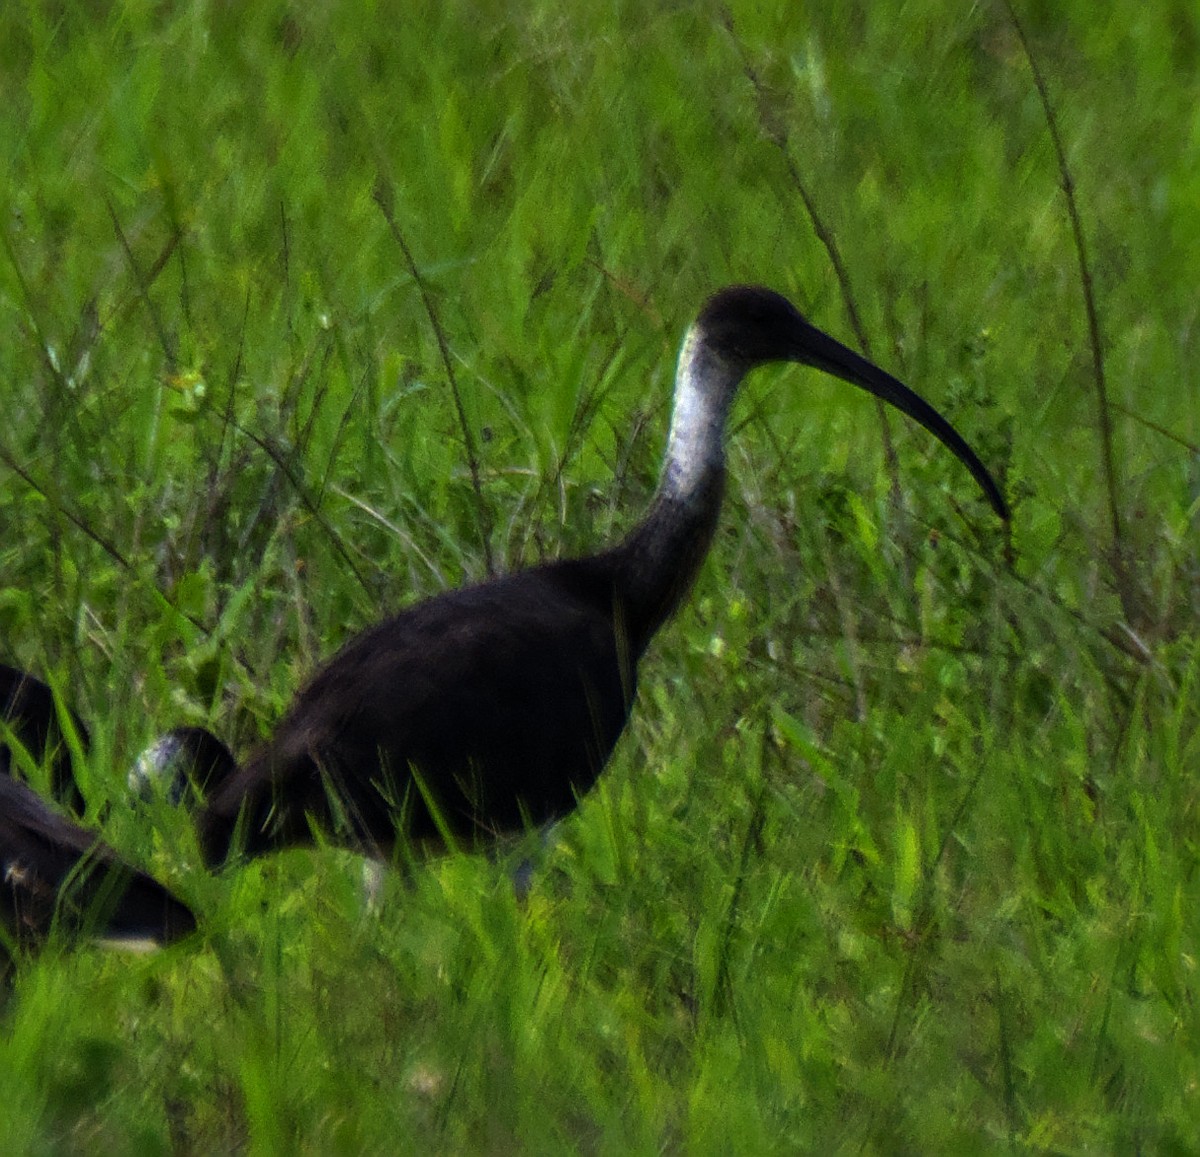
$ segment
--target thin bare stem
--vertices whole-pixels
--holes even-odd
[[[374,594],[364,575],[355,563],[349,551],[340,537],[322,513],[318,502],[312,495],[305,484],[296,474],[286,456],[267,438],[258,435],[247,427],[234,423],[239,432],[267,454],[281,474],[285,478],[310,514],[326,534],[336,551],[351,571],[362,588],[369,594]]]
[[[1171,430],[1116,402],[1110,402],[1111,408],[1137,424],[1182,447],[1194,455],[1200,455],[1200,443],[1194,442]]]
[[[393,190],[381,173],[377,178],[373,195],[404,257],[410,273],[420,292],[423,304],[435,335],[455,407],[467,457],[471,480],[476,502],[477,526],[488,576],[496,574],[491,545],[491,520],[482,490],[478,453],[457,382],[449,347],[432,295],[395,217]]]
[[[161,264],[157,265],[151,277],[144,275],[137,263],[129,243],[111,201],[106,198],[105,202],[115,231],[138,288],[139,294],[146,308],[162,349],[170,373],[175,373],[176,363],[173,345],[167,333],[149,292],[153,278],[161,268]]]
[[[832,232],[826,224],[804,178],[794,160],[787,130],[769,115],[766,88],[735,31],[731,12],[725,8],[723,15],[725,26],[732,36],[742,60],[743,72],[753,87],[758,101],[757,107],[760,126],[765,136],[777,149],[799,194],[814,232],[826,252],[838,282],[844,306],[858,345],[864,356],[873,360],[869,339],[857,307],[848,272]],[[892,499],[897,508],[901,508],[902,496],[898,455],[892,438],[886,405],[879,399],[874,399],[880,425],[885,464],[888,473]]]
[[[41,483],[23,467],[7,447],[0,443],[0,460],[32,490],[49,503],[53,509],[66,518],[104,551],[123,569],[131,569],[131,563],[116,546],[88,524],[82,517],[55,499],[48,488]]]
[[[1108,398],[1102,338],[1084,232],[1075,192],[1075,185],[1046,83],[1031,44],[1011,0],[1003,0],[1027,61],[1043,110],[1056,158],[1079,265],[1080,281],[1087,319],[1092,358],[1101,460],[1105,478],[1112,540],[1112,560],[1118,591],[1126,618],[1132,620],[1140,618],[1136,613],[1137,602],[1126,564],[1126,556],[1118,497],[1119,484],[1115,462],[1110,404]]]
[[[67,506],[54,495],[27,470],[23,467],[9,449],[0,442],[0,460],[32,490],[45,500],[56,514],[64,518],[95,543],[123,570],[133,571],[133,565],[117,546],[90,525],[84,517]],[[164,603],[206,636],[211,634],[211,630],[202,620],[180,607],[162,591],[154,588],[155,592]]]

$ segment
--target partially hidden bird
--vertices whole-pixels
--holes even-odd
[[[29,949],[42,945],[57,927],[66,936],[88,935],[106,940],[169,942],[192,932],[196,925],[191,910],[162,885],[118,856],[98,835],[57,811],[27,784],[13,777],[15,748],[34,763],[50,766],[55,794],[73,806],[81,801],[52,692],[47,684],[14,667],[0,663],[0,919],[3,947]],[[77,735],[86,747],[87,731],[72,714]]]
[[[106,940],[169,943],[195,930],[195,918],[187,906],[153,878],[124,861],[94,833],[54,811],[26,784],[7,776],[0,776],[0,917],[9,936],[26,949],[44,943],[56,927],[72,938],[82,934]]]
[[[547,824],[571,811],[601,773],[631,714],[639,662],[652,638],[686,597],[713,539],[725,486],[724,432],[731,405],[745,375],[768,363],[792,362],[819,369],[869,392],[923,425],[960,459],[1002,520],[1009,514],[1000,489],[973,450],[935,409],[895,378],[810,324],[784,296],[762,287],[737,286],[720,290],[705,303],[681,346],[666,454],[656,494],[643,518],[622,541],[592,556],[551,561],[422,601],[352,638],[300,691],[272,736],[238,768],[229,759],[197,817],[200,841],[207,863],[220,866],[235,848],[250,856],[320,838],[384,856],[398,839],[476,847]]]
[[[0,774],[10,775],[23,758],[46,767],[49,773],[49,790],[54,799],[77,816],[83,813],[84,802],[74,776],[70,748],[50,686],[27,672],[7,664],[0,663],[0,767]],[[65,713],[80,746],[86,750],[89,740],[88,729],[72,710]],[[13,751],[14,743],[24,751]]]

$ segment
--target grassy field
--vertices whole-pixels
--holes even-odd
[[[95,730],[84,790],[108,839],[176,888],[201,914],[199,938],[146,958],[60,944],[20,966],[0,1020],[0,1134],[5,1152],[459,1153],[1193,1151],[1200,1147],[1200,530],[1199,294],[1200,24],[1192,3],[1018,5],[1027,43],[1004,6],[882,0],[869,6],[423,3],[30,3],[0,5],[0,399],[0,656],[52,679]],[[198,865],[186,815],[134,813],[123,799],[124,768],[149,738],[176,722],[204,722],[241,751],[268,730],[308,671],[359,627],[424,595],[542,558],[587,551],[631,527],[655,485],[679,337],[709,291],[736,280],[769,283],[941,407],[1003,481],[1015,514],[1003,529],[949,453],[896,417],[892,471],[870,400],[807,370],[760,371],[737,403],[723,528],[690,604],[651,649],[632,726],[599,788],[560,832],[519,905],[502,865],[459,855],[386,881],[377,910],[363,905],[360,861],[336,851],[291,854],[211,879]]]

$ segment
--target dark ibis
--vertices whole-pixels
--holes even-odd
[[[0,845],[0,918],[12,941],[27,948],[43,942],[56,925],[70,935],[85,933],[112,940],[169,942],[194,930],[196,921],[188,908],[155,880],[125,862],[94,833],[56,811],[30,787],[12,776],[15,743],[36,763],[49,763],[54,795],[81,813],[83,806],[52,691],[44,682],[11,666],[0,664]],[[87,745],[87,729],[72,712],[70,720],[83,747]]]
[[[192,911],[155,880],[125,862],[95,834],[56,812],[26,784],[8,776],[0,776],[0,916],[11,939],[26,948],[42,943],[56,926],[69,935],[86,934],[111,940],[170,942],[196,929]]]
[[[228,748],[207,729],[197,726],[179,726],[162,735],[140,755],[128,774],[127,781],[134,800],[149,801],[159,792],[172,805],[187,805],[204,799],[236,771],[236,761]]]
[[[19,769],[22,757],[14,751],[14,743],[24,750],[24,756],[35,764],[48,767],[50,792],[54,798],[78,816],[84,811],[84,802],[74,777],[70,749],[63,731],[52,690],[47,684],[24,671],[0,662],[0,774],[12,775],[15,763]],[[79,743],[85,750],[88,745],[88,730],[74,712],[66,712]]]
[[[78,817],[84,813],[85,803],[76,781],[70,747],[60,725],[60,712],[50,686],[27,672],[0,662],[0,775],[11,775],[25,761],[49,767],[51,796]],[[161,790],[172,805],[203,798],[231,774],[237,764],[226,746],[209,731],[199,726],[179,726],[161,736],[140,755],[126,777],[134,799],[145,801]],[[89,746],[88,728],[74,711],[63,708],[81,747],[86,753]]]
[[[639,662],[653,636],[684,600],[713,539],[725,487],[724,430],[736,390],[749,371],[769,363],[793,362],[822,370],[875,395],[925,427],[960,458],[1000,518],[1008,512],[998,487],[974,451],[940,414],[902,383],[810,324],[784,296],[760,287],[732,287],[712,295],[686,334],[678,364],[673,413],[659,487],[645,516],[621,542],[592,556],[549,562],[423,601],[352,638],[300,691],[273,736],[211,792],[197,822],[207,862],[218,866],[237,848],[251,856],[322,837],[372,854],[385,854],[397,839],[475,847],[546,824],[570,812],[599,776],[630,716]]]

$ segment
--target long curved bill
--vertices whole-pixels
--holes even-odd
[[[941,414],[922,398],[894,377],[806,321],[800,319],[804,329],[799,335],[795,360],[810,365],[869,392],[912,418],[936,437],[965,465],[982,489],[998,516],[1007,521],[1009,510],[997,484],[988,470],[966,441]]]

